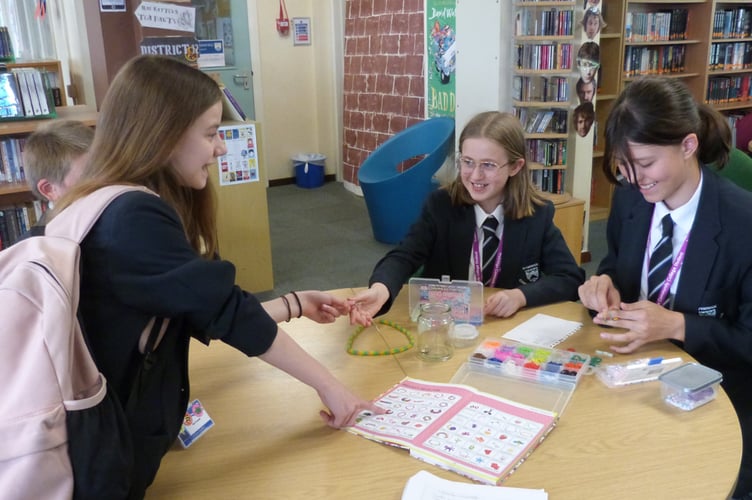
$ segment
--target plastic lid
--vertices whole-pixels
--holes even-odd
[[[692,392],[703,389],[716,383],[721,382],[722,378],[722,374],[715,370],[697,363],[687,363],[660,375],[659,380],[676,388],[680,388],[685,392]]]
[[[456,323],[453,330],[453,334],[457,339],[466,340],[473,340],[477,338],[479,334],[478,329],[473,325],[469,323]]]
[[[294,161],[305,162],[313,162],[325,160],[326,156],[322,154],[318,153],[297,153],[290,158]]]

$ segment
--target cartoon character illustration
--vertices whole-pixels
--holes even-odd
[[[445,84],[449,83],[451,74],[455,72],[456,56],[455,35],[453,29],[447,24],[442,29],[438,19],[434,24],[431,34],[432,42],[432,49],[435,68],[439,74],[441,83]]]

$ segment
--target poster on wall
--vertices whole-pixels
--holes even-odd
[[[440,116],[447,116],[454,117],[456,96],[455,70],[456,52],[456,0],[426,0],[425,14],[426,22],[426,59],[427,63],[426,86],[426,113],[427,117]]]
[[[259,181],[259,170],[255,124],[249,123],[241,125],[221,126],[218,131],[220,137],[225,143],[227,151],[225,155],[220,156],[217,160],[219,171],[220,186],[225,186]]]

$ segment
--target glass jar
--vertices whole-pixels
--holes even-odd
[[[418,325],[417,354],[419,358],[428,361],[444,361],[450,359],[454,352],[453,340],[452,336],[454,324],[450,306],[443,303],[425,303],[420,305],[420,313],[418,319]]]

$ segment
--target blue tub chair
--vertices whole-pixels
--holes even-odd
[[[438,186],[433,177],[442,165],[454,147],[454,119],[447,117],[434,117],[413,125],[394,135],[374,150],[363,163],[358,172],[358,180],[364,196],[375,239],[383,243],[396,244],[404,237],[410,226],[419,216],[423,202],[428,194]],[[417,162],[402,172],[402,166],[413,161]]]

